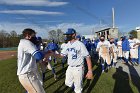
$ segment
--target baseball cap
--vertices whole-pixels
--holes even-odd
[[[65,34],[64,32],[64,35],[68,35],[75,34],[76,33],[75,29],[71,28],[68,28],[68,30]]]
[[[82,36],[82,39],[85,39],[85,36]]]
[[[82,36],[78,35],[75,37],[81,39],[81,37]]]

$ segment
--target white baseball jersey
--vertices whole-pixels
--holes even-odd
[[[17,59],[18,63],[17,75],[18,75],[27,74],[25,73],[36,71],[37,69],[36,60],[33,56],[37,51],[38,53],[36,46],[30,41],[25,39],[21,39],[19,44],[18,47],[18,56],[17,54],[18,60]]]
[[[104,53],[105,52],[109,52],[109,49],[111,46],[109,41],[106,40],[103,42],[100,41],[97,45],[97,49],[99,49],[99,55]],[[108,50],[103,50],[106,49]]]
[[[119,47],[117,48],[122,48],[122,41],[118,41],[117,44]]]
[[[128,41],[129,41],[130,48],[138,48],[138,46],[133,47],[134,44],[139,43],[139,40],[137,39],[131,39],[133,40],[129,39]]]
[[[66,47],[67,43],[63,43],[61,46],[61,50],[62,50]]]
[[[85,64],[83,63],[84,61],[84,57],[89,56],[89,53],[86,48],[84,44],[81,42],[77,40],[76,41],[72,43],[70,42],[67,43],[67,47],[64,48],[61,52],[62,55],[66,56],[67,54],[68,58],[68,65],[71,66],[75,66]]]
[[[110,43],[110,47],[112,47],[113,51],[113,52],[117,52],[118,51],[116,46],[113,42],[111,45]]]

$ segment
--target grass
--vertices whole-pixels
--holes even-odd
[[[139,93],[140,91],[138,90],[136,85],[140,84],[139,82],[136,82],[139,84],[134,84],[132,78],[130,80],[130,76],[126,73],[121,70],[121,68],[116,69],[112,68],[106,73],[102,73],[101,75],[101,68],[98,64],[94,64],[93,68],[94,70],[94,78],[95,79],[91,80],[84,79],[84,87],[83,92],[86,93]],[[18,78],[16,74],[17,67],[17,63],[16,58],[11,58],[13,59],[9,59],[1,61],[0,62],[0,93],[25,93],[25,91],[23,87],[20,84],[18,80]],[[46,79],[44,83],[44,88],[47,93],[74,93],[71,89],[71,88],[66,87],[64,82],[65,78],[65,74],[63,73],[62,72],[61,64],[59,63],[54,67],[56,67],[57,77],[58,75],[58,80],[55,81],[51,72],[52,71],[47,70],[46,75]],[[139,78],[135,78],[137,81],[140,81],[140,79]],[[67,68],[66,64],[65,66],[65,70]]]

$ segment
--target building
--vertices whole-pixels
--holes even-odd
[[[100,37],[101,35],[105,35],[105,39],[114,38],[118,38],[118,28],[107,28],[103,29],[94,33],[97,35],[95,36]]]
[[[136,27],[137,34],[137,38],[140,39],[140,27]]]
[[[81,35],[84,36],[87,40],[89,37],[90,40],[94,40],[94,35]]]

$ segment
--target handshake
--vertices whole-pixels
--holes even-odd
[[[55,57],[53,56],[60,58],[64,57],[61,55],[56,51],[49,50],[45,52],[44,53],[44,57],[43,61],[47,62],[50,56]]]

